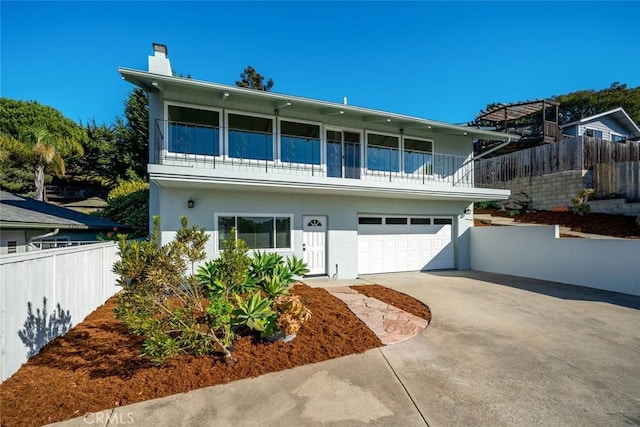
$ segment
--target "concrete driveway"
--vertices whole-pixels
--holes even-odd
[[[417,298],[431,306],[433,320],[425,332],[407,341],[365,353],[155,400],[119,408],[61,423],[68,426],[132,424],[137,425],[208,425],[269,426],[332,425],[436,426],[591,425],[640,425],[640,298],[502,275],[457,271],[453,272],[388,274],[363,277],[364,281],[386,285]],[[315,284],[332,285],[331,281],[319,281]]]
[[[471,425],[603,425],[640,425],[640,298],[522,278],[474,272],[444,272],[429,274],[412,274],[368,276],[367,280],[384,284],[411,295],[429,304],[433,313],[433,320],[426,332],[409,341],[381,350],[388,360],[430,426]]]

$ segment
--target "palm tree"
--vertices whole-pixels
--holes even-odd
[[[44,191],[45,171],[48,169],[57,176],[65,176],[65,165],[63,157],[76,153],[82,155],[83,151],[82,145],[74,139],[67,139],[58,137],[43,128],[37,127],[30,127],[22,134],[20,139],[12,141],[10,145],[13,153],[25,160],[34,167],[35,200],[44,200]]]

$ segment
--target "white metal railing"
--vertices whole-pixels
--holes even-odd
[[[425,152],[424,159],[421,164],[416,164],[414,151],[386,150],[384,155],[396,157],[392,159],[379,159],[371,166],[389,170],[377,170],[367,168],[366,152],[351,164],[328,164],[324,146],[320,138],[283,135],[272,132],[258,132],[160,120],[156,120],[153,164],[199,167],[219,170],[301,176],[332,177],[346,179],[359,179],[372,181],[467,187],[473,187],[473,163],[461,156]],[[403,161],[405,153],[414,155],[410,161]],[[359,160],[365,163],[359,165]],[[412,170],[407,170],[410,164]]]

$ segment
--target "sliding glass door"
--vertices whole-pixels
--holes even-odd
[[[361,169],[360,138],[360,134],[355,132],[327,130],[326,138],[327,142],[326,148],[327,152],[327,176],[331,177],[359,179]]]

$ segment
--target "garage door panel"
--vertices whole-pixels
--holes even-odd
[[[447,269],[454,268],[454,248],[452,240],[452,225],[448,224],[428,225],[424,224],[412,225],[372,225],[368,224],[358,226],[358,270],[359,274],[437,269]]]

